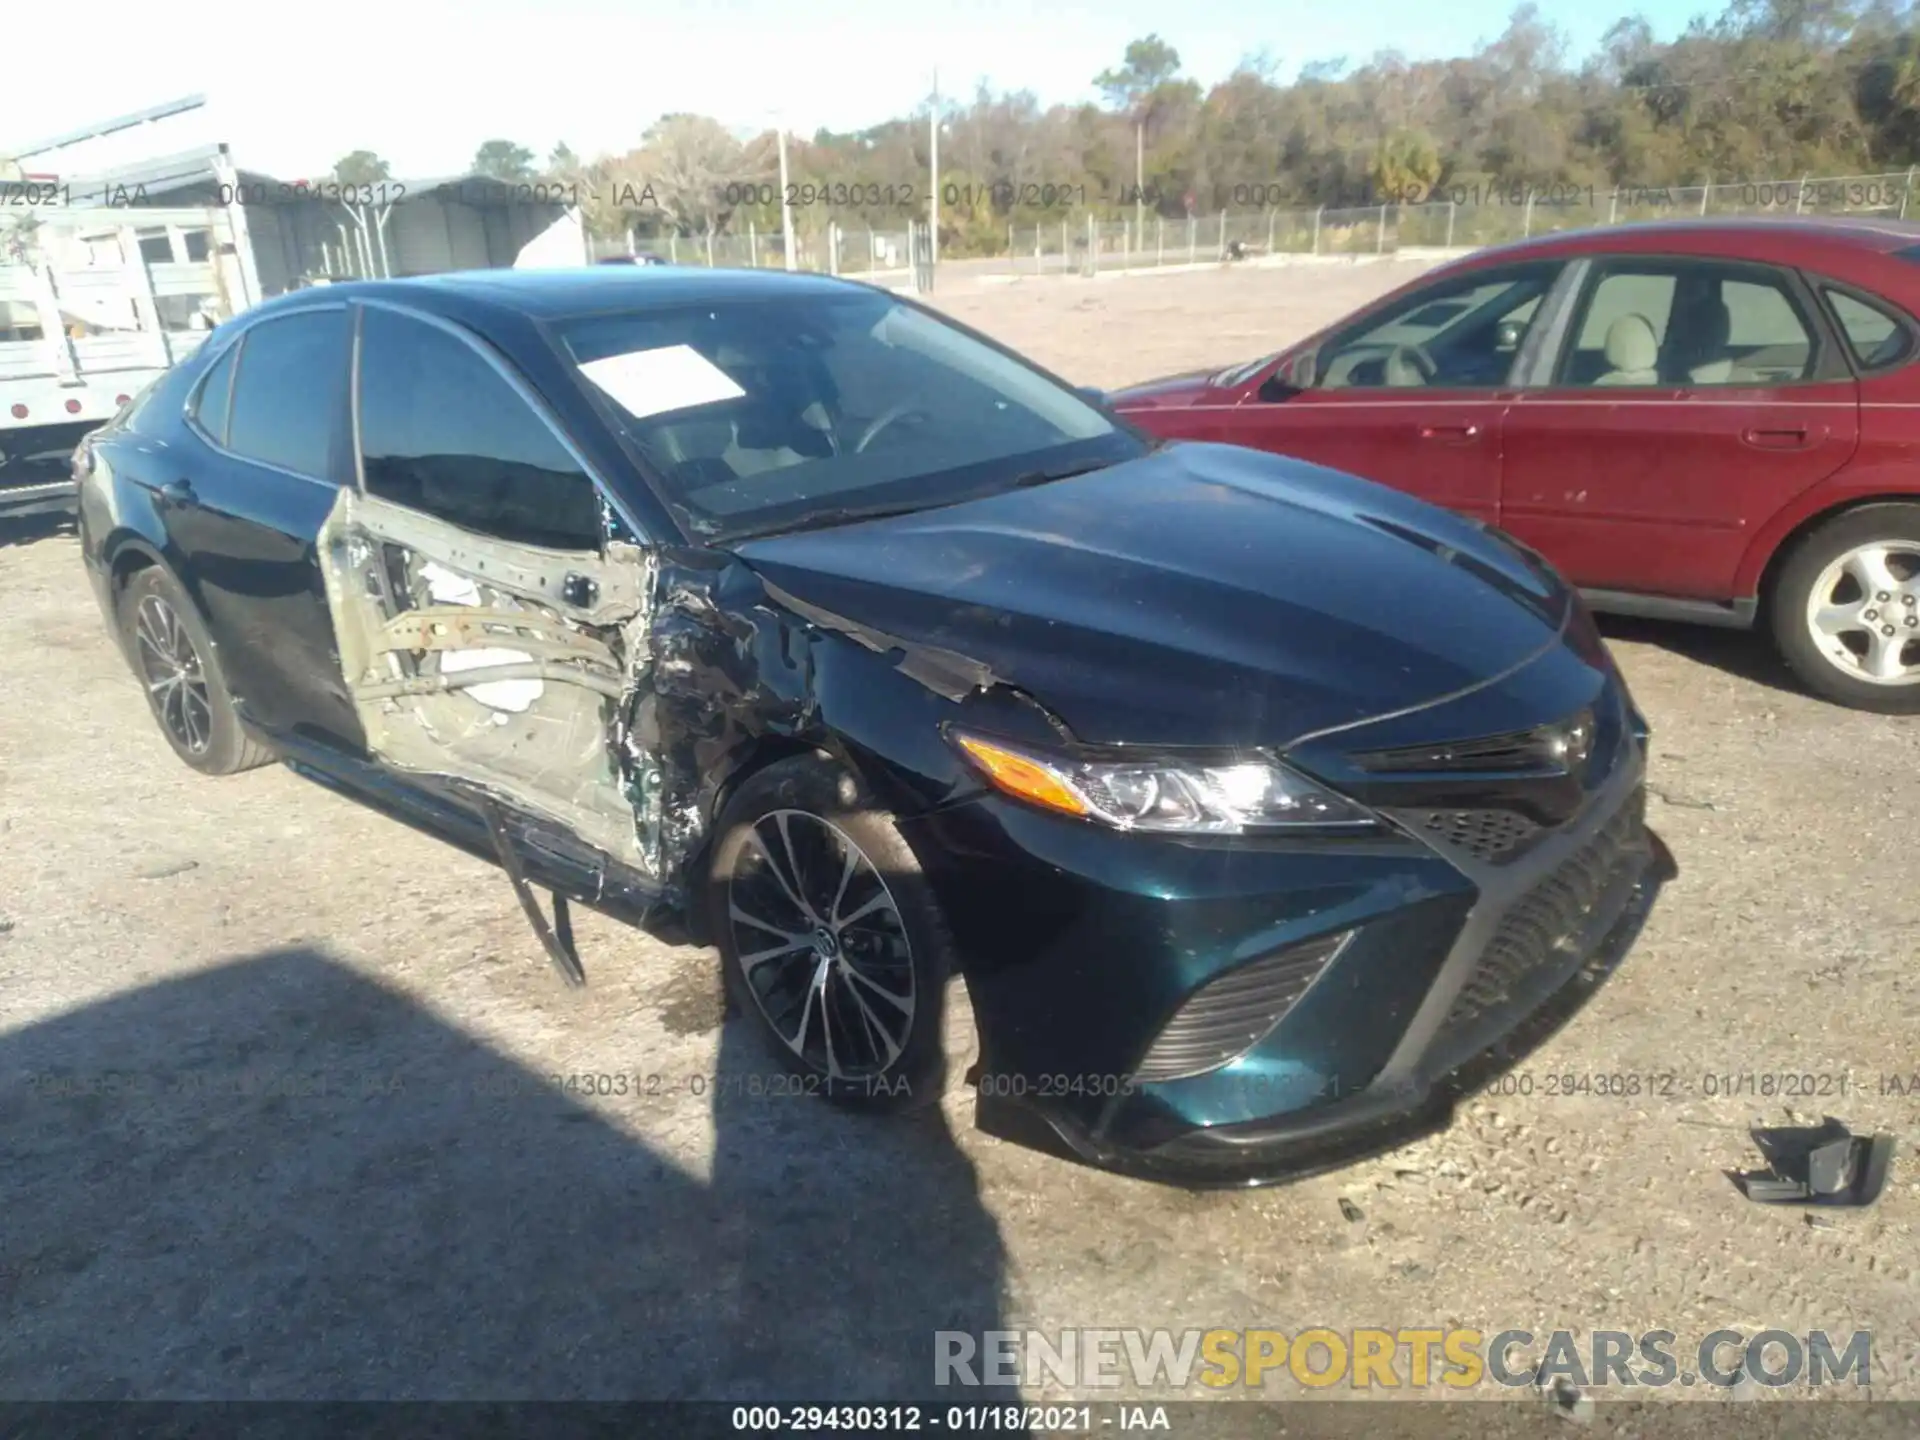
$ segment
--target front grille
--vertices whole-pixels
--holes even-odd
[[[1279,951],[1237,968],[1204,985],[1183,1004],[1160,1033],[1133,1074],[1136,1081],[1151,1082],[1187,1078],[1220,1068],[1246,1052],[1274,1029],[1352,935],[1350,931]]]
[[[1354,757],[1364,770],[1376,772],[1420,773],[1472,773],[1525,771],[1539,767],[1542,746],[1536,732],[1524,731],[1463,741],[1367,752]]]
[[[1572,773],[1583,767],[1594,738],[1596,716],[1590,707],[1566,719],[1527,730],[1462,740],[1365,752],[1353,757],[1363,770],[1376,773],[1419,774],[1481,774],[1494,773],[1551,775]]]
[[[1565,946],[1580,930],[1634,851],[1641,846],[1644,833],[1645,790],[1636,789],[1630,799],[1597,835],[1513,906],[1499,927],[1469,981],[1456,998],[1445,1025],[1449,1028],[1473,1024],[1511,1001],[1533,975],[1554,960],[1569,958]]]
[[[1514,811],[1486,809],[1414,812],[1408,817],[1425,837],[1439,840],[1483,863],[1500,864],[1515,858],[1542,835],[1544,827],[1528,817]]]

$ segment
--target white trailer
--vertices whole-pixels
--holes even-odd
[[[200,345],[212,327],[235,312],[236,260],[224,210],[192,206],[184,209],[46,209],[27,227],[0,234],[0,513],[57,507],[71,498],[63,462],[85,432],[111,418],[132,396]]]

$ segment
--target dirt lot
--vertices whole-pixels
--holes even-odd
[[[1911,1137],[1920,1099],[1883,1093],[1882,1076],[1920,1073],[1920,903],[1913,817],[1920,812],[1920,723],[1837,711],[1794,692],[1757,640],[1648,625],[1610,627],[1617,651],[1656,730],[1652,818],[1682,870],[1623,969],[1522,1074],[1533,1093],[1471,1102],[1446,1134],[1341,1173],[1266,1192],[1190,1195],[1085,1172],[977,1136],[961,1089],[929,1123],[868,1122],[753,1092],[759,1067],[743,1024],[720,1024],[712,959],[585,918],[580,941],[594,985],[570,994],[553,978],[498,872],[273,768],[218,782],[194,777],[165,750],[85,591],[75,540],[43,525],[0,543],[0,1163],[0,1395],[122,1397],[677,1397],[873,1399],[928,1393],[936,1328],[1447,1326],[1678,1331],[1681,1351],[1714,1329],[1874,1330],[1874,1396],[1920,1398],[1920,1170],[1905,1156],[1880,1206],[1812,1227],[1798,1211],[1746,1203],[1723,1173],[1750,1164],[1746,1125],[1826,1112]],[[1398,265],[972,286],[941,303],[1076,379],[1108,385],[1267,350],[1411,272]],[[1846,1076],[1847,1095],[1806,1101],[1706,1094],[1708,1076]],[[1561,1075],[1672,1077],[1665,1097],[1548,1093]],[[552,1072],[616,1093],[558,1095],[538,1082]]]

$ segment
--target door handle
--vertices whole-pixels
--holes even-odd
[[[1426,440],[1435,440],[1447,443],[1465,443],[1477,439],[1480,434],[1480,427],[1476,424],[1454,425],[1450,426],[1423,424],[1418,429],[1419,438]]]
[[[171,503],[183,506],[193,506],[197,504],[197,495],[190,481],[181,477],[165,484],[160,489],[160,496]]]
[[[1795,449],[1806,448],[1810,443],[1810,433],[1807,427],[1791,428],[1748,428],[1741,433],[1744,443],[1758,448],[1777,449]]]

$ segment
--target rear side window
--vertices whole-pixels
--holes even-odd
[[[1575,343],[1561,356],[1557,384],[1574,387],[1647,386],[1774,386],[1813,378],[1819,355],[1814,331],[1790,294],[1788,277],[1768,267],[1705,258],[1637,258],[1607,261],[1596,273],[1573,331]]]
[[[344,309],[299,313],[262,322],[249,329],[240,348],[228,419],[227,448],[244,457],[320,480],[331,476],[330,451],[348,371],[351,346],[350,318]]]
[[[363,316],[358,398],[360,447],[366,491],[445,520],[461,528],[515,543],[566,550],[598,550],[601,537],[600,506],[594,483],[547,423],[485,357],[459,337],[421,320],[371,307]]]
[[[1855,363],[1863,370],[1877,370],[1904,362],[1914,354],[1915,344],[1910,326],[1891,312],[1850,293],[1824,287],[1822,292]]]
[[[228,348],[208,373],[198,392],[194,412],[195,423],[211,438],[223,446],[227,443],[229,404],[236,356],[240,347],[236,345]]]

